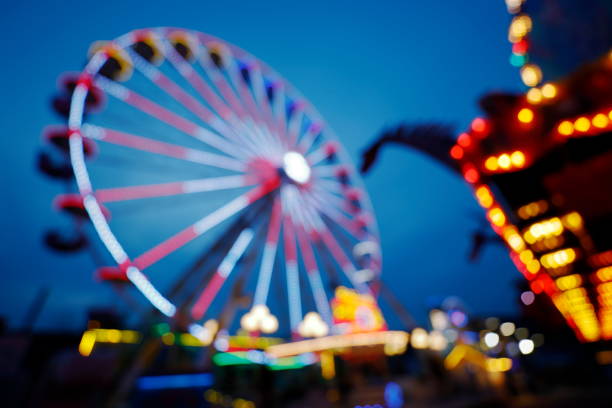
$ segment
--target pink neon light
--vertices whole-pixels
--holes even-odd
[[[225,121],[232,115],[231,110],[226,107],[223,101],[219,98],[193,69],[189,69],[188,75],[185,75],[187,79],[203,98],[213,106],[213,107]]]
[[[187,149],[177,145],[161,142],[155,140],[140,136],[133,135],[110,129],[104,129],[104,135],[103,140],[107,142],[144,151],[164,155],[182,159],[187,156]]]
[[[192,225],[177,234],[159,244],[138,257],[134,261],[134,265],[141,271],[145,269],[191,241],[198,236]]]
[[[231,158],[203,151],[187,148],[173,144],[159,141],[141,136],[134,135],[106,128],[100,128],[103,132],[101,139],[106,142],[148,152],[175,158],[200,163],[206,164],[231,170],[241,171],[245,168],[241,163]]]
[[[157,184],[104,189],[96,190],[95,195],[99,202],[111,202],[147,198],[174,195],[183,193],[183,182],[175,182],[173,183]]]
[[[246,87],[245,83],[239,79],[238,80],[239,84],[237,86],[242,101],[245,102],[246,107],[250,115],[256,122],[260,122],[258,113],[254,103],[254,101],[250,92]]]
[[[217,210],[209,214],[190,226],[144,253],[134,260],[134,265],[141,271],[145,269],[191,241],[208,230],[262,197],[277,187],[277,185],[261,185],[238,197]]]
[[[199,117],[207,123],[211,121],[214,117],[213,113],[203,106],[197,100],[187,93],[174,82],[164,75],[160,73],[157,77],[154,82],[187,108],[193,112]]]
[[[296,248],[295,235],[292,221],[290,216],[286,215],[284,218],[284,236],[285,254],[285,258],[287,262],[295,262],[297,259],[297,252]]]
[[[217,270],[213,277],[205,289],[198,298],[191,310],[191,314],[193,318],[197,320],[202,318],[214,298],[223,284],[227,277],[222,276]]]
[[[223,177],[200,179],[182,182],[174,182],[158,184],[133,186],[114,188],[100,189],[95,192],[96,197],[99,202],[108,202],[157,197],[197,192],[218,190],[245,186],[250,184],[254,184],[255,177],[249,176],[230,176]]]
[[[213,81],[213,82],[221,94],[229,103],[233,109],[238,115],[239,117],[243,117],[245,113],[239,101],[234,94],[229,85],[223,76],[219,74],[214,72],[214,67],[212,70],[205,65],[209,64],[202,64],[202,65],[209,75]]]
[[[317,272],[318,268],[312,247],[307,239],[307,235],[306,231],[302,228],[298,228],[298,232],[297,236],[303,260],[307,270],[307,273],[311,274]]]
[[[325,205],[325,201],[329,199],[312,194],[311,197],[315,201],[315,205],[320,212],[328,216],[333,221],[339,225],[357,239],[363,239],[364,232],[360,228],[360,224],[354,220],[349,218],[341,212],[336,210],[332,207]]]
[[[329,230],[326,229],[322,231],[319,231],[319,235],[323,241],[330,251],[332,255],[336,261],[346,273],[354,268],[352,263],[346,255],[342,248],[339,245],[336,240],[332,235]]]
[[[281,212],[280,201],[277,197],[274,202],[272,209],[270,221],[266,238],[266,243],[271,244],[275,244],[278,242],[280,226],[281,222]]]
[[[183,118],[169,111],[146,98],[132,91],[128,91],[128,95],[124,101],[138,108],[144,112],[192,136],[196,135],[200,127],[190,121]]]

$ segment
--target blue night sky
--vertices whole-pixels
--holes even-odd
[[[34,158],[42,144],[40,134],[44,125],[61,122],[49,108],[49,99],[55,89],[55,80],[62,72],[80,70],[91,42],[102,39],[111,39],[132,29],[168,25],[207,32],[240,46],[266,62],[298,88],[326,118],[356,163],[361,152],[382,128],[403,121],[442,120],[462,131],[478,113],[477,99],[490,90],[519,91],[521,87],[516,70],[508,64],[509,46],[505,37],[509,20],[503,0],[445,1],[386,1],[382,2],[313,0],[306,2],[193,1],[189,2],[61,1],[49,2],[25,0],[3,4],[0,20],[4,35],[0,87],[2,91],[1,183],[3,187],[0,262],[3,279],[0,291],[0,312],[14,328],[22,324],[26,310],[40,288],[49,286],[51,294],[36,327],[40,329],[63,327],[75,330],[83,326],[87,307],[120,302],[108,288],[93,281],[94,263],[86,253],[68,256],[52,253],[42,245],[44,230],[69,224],[66,219],[51,208],[51,200],[63,187],[37,173]],[[481,225],[477,216],[482,214],[466,183],[427,158],[403,149],[388,148],[365,181],[378,217],[384,260],[384,278],[419,322],[424,323],[426,307],[436,296],[459,295],[472,313],[484,315],[514,313],[518,301],[514,281],[520,278],[502,247],[487,247],[476,264],[467,262],[472,232]]]

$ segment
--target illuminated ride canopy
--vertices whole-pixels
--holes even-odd
[[[60,209],[89,220],[116,265],[99,269],[99,278],[132,284],[160,313],[204,342],[210,342],[218,326],[210,319],[220,316],[224,306],[241,297],[241,292],[253,293],[251,310],[240,318],[240,326],[251,334],[272,333],[283,330],[294,338],[338,334],[328,299],[340,284],[371,300],[362,324],[383,328],[375,301],[381,266],[378,232],[367,194],[343,148],[315,109],[275,72],[247,52],[206,34],[176,28],[156,28],[132,31],[111,42],[95,43],[83,72],[63,84],[71,93],[67,128],[54,128],[47,132],[48,141],[69,154],[79,193],[60,196],[55,203]],[[274,282],[285,287],[284,295],[272,300],[268,295]],[[231,330],[232,321],[221,323]],[[287,316],[288,324],[278,318]]]
[[[479,204],[486,209],[492,228],[506,241],[515,265],[529,281],[533,292],[548,294],[581,341],[590,342],[612,339],[612,171],[612,53],[608,53],[597,61],[583,67],[562,81],[537,86],[541,78],[523,96],[489,95],[481,103],[488,116],[475,119],[467,132],[460,135],[449,154],[460,164],[464,178],[472,185]]]

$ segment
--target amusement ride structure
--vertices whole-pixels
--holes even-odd
[[[511,258],[535,294],[546,293],[582,342],[606,344],[612,337],[612,243],[609,232],[612,227],[612,204],[610,197],[612,174],[611,138],[612,124],[612,33],[608,23],[612,10],[607,2],[590,1],[591,7],[577,7],[571,2],[541,2],[525,0],[505,0],[512,17],[507,36],[513,48],[509,62],[519,68],[521,79],[528,90],[522,95],[499,93],[485,95],[479,103],[487,116],[474,119],[467,131],[456,136],[444,125],[403,125],[382,135],[366,152],[362,168],[366,170],[372,165],[381,146],[387,143],[403,144],[432,156],[469,183],[492,228],[509,250]],[[571,47],[577,39],[571,34],[580,29],[580,46]],[[482,244],[483,237],[475,237],[475,245]]]
[[[56,197],[55,205],[75,218],[75,233],[50,232],[45,239],[52,248],[65,252],[96,245],[91,239],[92,227],[110,256],[97,256],[115,264],[99,267],[97,277],[112,284],[141,312],[145,299],[173,331],[185,333],[180,339],[185,345],[209,345],[216,339],[217,350],[267,348],[252,340],[237,346],[226,335],[237,331],[255,338],[276,333],[291,342],[266,354],[271,359],[341,348],[382,346],[389,353],[405,351],[408,334],[389,331],[376,301],[380,286],[381,256],[376,223],[367,194],[344,150],[320,115],[298,92],[269,67],[241,49],[206,34],[175,28],[155,28],[132,31],[110,42],[95,43],[82,73],[66,75],[60,82],[61,93],[54,101],[55,110],[67,117],[67,126],[48,127],[44,135],[55,151],[41,154],[38,167],[50,176],[76,182],[76,191]],[[96,342],[108,341],[107,329],[93,327],[81,341],[80,354],[88,355]],[[236,304],[250,305],[249,311],[235,320]],[[131,342],[137,342],[137,335],[128,332]],[[321,338],[322,342],[309,343],[307,338]],[[141,293],[131,297],[129,286]]]

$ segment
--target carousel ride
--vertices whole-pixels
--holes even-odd
[[[207,34],[175,28],[155,28],[132,31],[112,41],[94,43],[83,71],[66,75],[59,82],[60,94],[52,101],[56,111],[67,119],[67,126],[52,126],[44,131],[48,148],[39,156],[39,169],[49,176],[65,181],[68,193],[58,196],[53,204],[75,221],[70,231],[51,231],[44,239],[52,249],[68,252],[104,246],[95,277],[112,285],[144,321],[154,324],[157,342],[195,347],[212,345],[219,352],[212,360],[219,366],[248,362],[283,368],[322,362],[328,369],[334,350],[348,351],[360,348],[395,354],[406,349],[408,333],[388,330],[377,302],[382,262],[376,222],[367,194],[342,145],[315,109],[289,84],[265,64],[243,50]],[[141,343],[139,332],[111,330],[93,325],[85,332],[78,351],[88,356],[97,343]],[[152,353],[135,364],[142,371]]]

